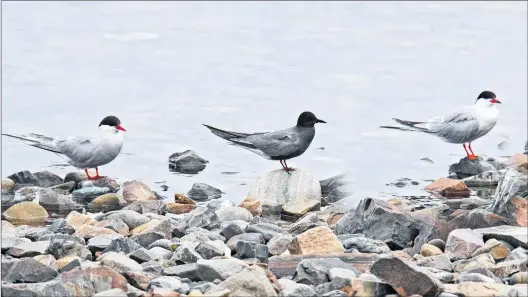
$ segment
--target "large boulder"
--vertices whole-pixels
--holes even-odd
[[[48,218],[48,214],[46,210],[41,206],[34,202],[21,202],[11,207],[4,212],[3,215],[6,219],[6,220],[14,225],[31,225],[38,226],[43,225]]]
[[[475,160],[471,160],[467,157],[464,157],[457,163],[451,165],[449,169],[449,174],[456,177],[456,178],[461,179],[476,175],[488,171],[497,171],[494,165],[481,157],[479,157]]]
[[[77,269],[65,272],[61,274],[60,279],[61,283],[65,286],[72,296],[92,296],[100,292],[117,288],[127,292],[127,283],[126,278],[109,267],[102,266],[100,267],[94,267]]]
[[[139,181],[133,180],[135,181],[129,181],[124,183],[123,188],[123,196],[126,201],[130,203],[137,201],[146,200],[158,200],[157,196],[149,189],[147,185]]]
[[[37,192],[37,196],[39,204],[49,211],[56,213],[64,214],[68,213],[73,210],[82,209],[82,206],[76,203],[68,196],[60,194],[50,189],[46,188],[42,188]]]
[[[280,207],[290,201],[299,198],[320,201],[322,196],[321,191],[321,185],[318,180],[305,170],[299,169],[289,172],[287,172],[282,169],[278,169],[267,173],[258,179],[248,195],[248,197],[261,201],[264,209],[269,208],[274,208],[278,207],[280,212]]]
[[[3,297],[20,297],[24,296],[37,297],[62,297],[85,296],[93,296],[91,295],[80,295],[72,294],[60,280],[53,280],[48,282],[30,283],[13,283],[15,284],[4,283],[2,284],[1,293]]]
[[[528,226],[527,210],[528,208],[528,177],[525,170],[518,171],[517,169],[509,169],[506,173],[504,177],[499,183],[495,192],[493,205],[491,206],[491,210],[496,213],[510,219],[512,223],[517,224],[524,227]]]

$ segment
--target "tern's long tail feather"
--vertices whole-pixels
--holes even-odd
[[[432,132],[428,129],[420,127],[415,126],[417,125],[426,123],[424,122],[417,122],[401,120],[396,118],[393,118],[393,120],[402,125],[408,127],[408,128],[403,127],[387,126],[380,126],[380,128],[392,129],[403,130],[401,131],[406,131],[423,132],[430,133]]]
[[[249,136],[250,134],[234,132],[230,131],[222,130],[208,125],[202,124],[206,127],[214,134],[217,135],[217,136],[227,140],[231,140],[234,138],[243,138]]]
[[[21,140],[25,143],[31,146],[35,147],[52,152],[56,153],[61,154],[61,152],[53,143],[54,139],[53,138],[38,134],[31,133],[28,135],[14,135],[2,133],[2,135]]]

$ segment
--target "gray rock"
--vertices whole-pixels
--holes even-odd
[[[503,225],[499,226],[486,228],[475,229],[474,231],[479,233],[483,235],[484,240],[487,240],[491,238],[494,238],[498,240],[502,240],[510,244],[515,247],[522,247],[528,250],[528,234],[526,231],[526,227],[520,227],[514,226]]]
[[[289,234],[285,233],[283,234],[279,234],[273,237],[268,241],[267,246],[270,254],[273,255],[279,255],[286,251],[288,248],[289,244],[293,241],[294,238],[295,237]]]
[[[428,267],[432,267],[441,270],[449,272],[453,272],[453,265],[451,262],[449,257],[445,254],[435,256],[425,257],[416,261],[417,266]]]
[[[101,235],[95,236],[88,240],[87,246],[90,251],[95,254],[96,252],[105,250],[111,243],[114,239],[119,238],[123,238],[123,236],[118,234],[103,234],[105,235]]]
[[[281,290],[279,294],[280,297],[289,297],[306,296],[317,297],[318,295],[317,294],[312,287],[302,284],[298,284],[293,281],[286,279],[279,279],[278,282],[281,288]],[[347,296],[346,293],[345,296]]]
[[[172,248],[172,241],[168,239],[159,239],[152,243],[148,246],[148,249],[151,249],[155,247],[159,247],[169,250],[173,249]]]
[[[275,236],[279,234],[287,233],[288,232],[284,229],[276,225],[267,223],[259,223],[257,224],[250,225],[246,228],[245,232],[250,233],[259,233],[263,235],[264,239],[266,242],[268,241]]]
[[[190,232],[186,235],[180,238],[180,242],[183,243],[191,243],[195,245],[195,246],[202,242],[204,242],[212,240],[219,240],[223,241],[223,237],[220,236],[204,229],[202,230],[194,229],[193,232]]]
[[[1,262],[1,279],[4,279],[7,275],[9,271],[13,266],[15,263],[20,261],[19,259],[10,257],[11,258],[7,258],[2,255]]]
[[[303,259],[297,266],[296,270],[296,274],[293,280],[299,283],[317,286],[325,283],[330,281],[329,273],[330,269],[335,268],[339,268],[348,269],[359,275],[359,271],[356,270],[351,266],[347,264],[338,258],[310,258],[308,259]]]
[[[219,221],[225,221],[240,220],[244,221],[249,222],[253,219],[253,215],[246,209],[241,207],[238,207],[234,206],[236,207],[231,207],[221,208],[217,210],[216,209],[216,214],[218,217]]]
[[[220,234],[221,235],[227,240],[228,240],[234,236],[244,233],[245,228],[243,229],[239,224],[233,223],[231,223],[221,229]]]
[[[263,244],[265,243],[263,234],[258,233],[245,233],[234,236],[228,240],[226,244],[230,248],[232,252],[236,252],[236,245],[238,241],[245,241],[259,243]]]
[[[112,230],[123,235],[125,235],[129,233],[130,229],[127,224],[126,224],[120,219],[106,219],[106,220],[99,222],[98,225],[100,227],[107,228]]]
[[[330,280],[332,280],[337,277],[344,278],[355,278],[358,276],[353,270],[342,268],[331,268],[329,271],[328,275]]]
[[[201,279],[205,281],[213,281],[217,279],[224,280],[235,274],[236,274],[246,267],[250,267],[244,261],[232,258],[226,259],[199,260],[197,263],[198,267],[197,272]]]
[[[22,231],[22,232],[24,236],[25,237],[33,241],[37,241],[40,238],[46,235],[53,235],[53,233],[46,228],[31,228],[27,229]]]
[[[200,259],[202,259],[202,256],[196,252],[192,246],[187,245],[183,245],[179,246],[173,254],[171,261],[173,263],[184,263],[186,264],[191,263],[195,263]]]
[[[188,197],[196,201],[206,201],[208,200],[221,198],[222,194],[222,191],[209,185],[202,183],[195,183],[189,191],[188,190],[187,197]]]
[[[131,210],[141,214],[145,214],[150,213],[156,214],[163,215],[169,212],[167,205],[164,200],[138,200],[123,208],[125,210]]]
[[[474,282],[491,283],[495,283],[495,281],[493,278],[477,273],[460,273],[458,279],[457,278],[457,283],[468,282]]]
[[[81,188],[81,183],[88,179],[84,171],[79,171],[77,172],[71,172],[67,174],[66,175],[64,179],[64,183],[73,182],[74,182],[75,186],[76,190],[77,189]]]
[[[244,268],[239,272],[232,275],[224,281],[219,283],[218,286],[210,289],[207,294],[211,296],[218,296],[222,292],[230,291],[232,296],[277,296],[277,295],[273,287],[270,283],[265,272],[261,267],[255,266]]]
[[[92,182],[90,181],[86,181],[81,184],[81,188],[77,189],[72,192],[72,200],[77,203],[84,204],[82,205],[90,203],[93,199],[94,199],[102,195],[107,193],[111,193],[110,188],[106,187],[86,186],[88,182]]]
[[[353,194],[352,192],[347,189],[347,186],[343,186],[336,188],[326,197],[325,197],[328,202],[330,203],[334,203],[339,201]]]
[[[160,275],[164,269],[162,265],[155,261],[149,261],[139,264],[141,265],[144,272],[152,273],[158,275]]]
[[[50,211],[62,214],[66,214],[74,210],[82,209],[82,206],[76,203],[68,196],[59,194],[52,190],[51,189],[43,188],[36,193],[38,198],[39,204],[47,210]]]
[[[52,280],[57,276],[58,272],[50,267],[41,263],[33,258],[25,258],[13,264],[7,274],[3,281],[12,282],[33,283],[44,282]]]
[[[525,261],[519,260],[512,260],[508,261],[504,261],[487,268],[488,269],[495,275],[500,278],[503,279],[516,273],[520,271],[528,271],[528,261],[524,260]]]
[[[118,237],[118,238],[113,239],[103,252],[103,253],[112,252],[122,253],[127,254],[131,253],[136,250],[140,249],[142,246],[135,241],[129,238]]]
[[[458,229],[451,231],[447,239],[445,250],[445,253],[450,257],[451,261],[461,260],[469,258],[477,249],[484,246],[484,242],[481,234],[470,229]]]
[[[8,250],[14,246],[20,245],[31,242],[32,241],[26,238],[21,238],[17,236],[10,234],[6,234],[2,233],[1,236],[1,249],[2,253],[4,253]]]
[[[47,188],[59,185],[63,183],[63,179],[57,175],[48,171],[44,170],[44,171],[37,172],[33,174],[38,181],[38,185],[42,187]]]
[[[202,242],[200,243],[199,243],[195,250],[203,259],[210,259],[219,256],[223,256],[225,251],[222,250],[213,245],[208,242]]]
[[[18,188],[20,189],[16,190],[14,196],[10,201],[12,204],[16,204],[25,201],[34,201],[37,197],[37,193],[42,189],[41,187],[33,186],[25,186],[27,187]]]
[[[396,257],[389,257],[377,260],[370,268],[370,272],[380,279],[394,288],[397,288],[408,295],[418,294],[424,297],[436,297],[442,292],[442,285],[438,280],[434,278],[423,268],[419,267],[413,263]],[[408,281],[412,279],[414,281]]]
[[[295,222],[288,226],[286,230],[289,234],[298,235],[310,229],[320,226],[328,226],[328,224],[321,219],[318,215],[317,213],[311,212],[305,215]]]
[[[215,212],[215,211],[205,207],[197,207],[190,212],[188,221],[186,223],[187,228],[198,227],[209,229],[213,228],[219,225],[219,221],[218,217]]]
[[[196,263],[190,263],[188,264],[183,264],[175,266],[171,266],[164,269],[163,271],[163,275],[173,276],[177,276],[181,278],[187,278],[193,281],[197,281],[201,279],[198,273],[198,264]]]
[[[169,170],[175,172],[183,173],[188,174],[195,174],[205,169],[208,161],[200,157],[192,150],[187,150],[180,153],[176,153],[172,154],[169,158]]]
[[[389,247],[384,242],[379,240],[371,239],[364,237],[355,237],[345,240],[343,243],[344,248],[347,250],[355,249],[362,253],[374,253],[381,254],[388,253],[391,251]]]
[[[38,241],[36,242],[20,242],[7,250],[7,254],[12,256],[21,258],[24,257],[31,257],[43,254],[45,254],[47,249],[50,244],[50,241]]]
[[[62,282],[57,280],[53,280],[53,281],[37,283],[23,284],[14,284],[2,283],[1,293],[3,297],[74,297],[71,293],[65,286]]]
[[[208,209],[209,208],[215,211],[216,211],[222,208],[226,208],[235,207],[235,204],[231,201],[221,199],[223,200],[213,200],[205,202],[199,202],[198,205],[203,206],[204,203]]]
[[[334,176],[327,179],[323,180],[320,181],[321,191],[321,193],[323,197],[327,197],[336,189],[345,185],[346,185],[345,179],[345,175],[341,173],[341,175]]]
[[[130,258],[122,254],[114,252],[106,252],[99,257],[97,261],[100,261],[102,265],[107,266],[119,273],[122,274],[125,272],[130,271],[142,270],[143,267],[138,263]]]
[[[248,259],[255,258],[263,262],[267,262],[269,253],[268,248],[266,245],[261,244],[253,242],[242,241],[238,241],[236,245],[236,250],[237,258],[242,259]]]
[[[164,234],[160,233],[162,232],[157,232],[147,231],[146,232],[135,235],[130,238],[134,240],[137,242],[137,243],[146,248],[151,244],[161,239],[166,239]]]
[[[347,286],[351,286],[351,279],[338,277],[336,277],[329,282],[319,285],[315,287],[315,291],[320,295],[325,294],[323,293],[329,292],[334,290],[338,290]]]
[[[144,248],[141,248],[134,251],[128,255],[131,259],[141,264],[142,263],[150,261],[155,259],[156,258],[154,254],[148,250]]]
[[[7,177],[8,178],[15,182],[15,188],[20,188],[26,186],[40,186],[40,184],[38,180],[35,175],[34,175],[30,172],[26,170],[27,171],[21,171],[13,174]]]
[[[348,296],[345,292],[338,290],[335,290],[331,291],[322,295],[324,297],[348,297]]]
[[[60,218],[55,220],[49,228],[50,231],[54,233],[58,233],[67,234],[71,235],[71,234],[75,233],[75,231],[74,227],[67,222],[64,218]]]
[[[515,205],[512,201],[513,198],[518,197],[524,197],[528,196],[528,182],[526,173],[521,173],[515,169],[509,169],[505,174],[503,179],[501,179],[495,192],[491,209],[493,212],[506,217],[512,220],[512,222],[517,222],[516,215],[517,209]]]
[[[468,157],[464,157],[457,163],[451,165],[449,169],[449,174],[455,176],[459,179],[468,178],[466,177],[474,176],[487,171],[498,171],[492,164],[485,160],[481,157],[478,157],[477,160],[470,161]]]
[[[181,294],[187,294],[190,290],[189,284],[183,283],[178,279],[173,277],[165,276],[161,276],[152,280],[151,280],[147,287],[146,291],[151,291],[155,288],[159,288],[168,289],[177,292]]]
[[[154,247],[148,250],[154,255],[156,259],[164,259],[168,260],[172,258],[173,252],[164,248],[160,247]]]
[[[150,221],[150,219],[143,215],[131,210],[119,210],[115,211],[109,212],[100,217],[97,221],[108,220],[120,220],[124,222],[129,228],[131,230]]]
[[[100,292],[92,296],[93,297],[128,297],[128,296],[123,290],[116,288],[117,289],[112,289]]]
[[[528,260],[528,251],[521,247],[516,247],[518,248],[513,249],[510,254],[505,260],[505,261],[514,260]]]
[[[68,256],[77,256],[84,260],[92,260],[92,254],[85,245],[77,242],[61,239],[55,239],[50,242],[45,252],[52,255],[57,259],[59,259]]]
[[[62,273],[72,270],[78,267],[81,267],[81,263],[78,259],[74,259],[74,260],[70,262],[61,268],[60,271]]]
[[[500,171],[494,170],[490,171],[488,171],[477,174],[478,175],[468,177],[463,179],[464,183],[469,187],[492,187],[498,185],[499,181],[503,178],[505,172],[502,170]]]
[[[386,201],[368,198],[361,201],[356,209],[344,215],[336,224],[335,231],[336,235],[345,234],[363,233],[366,237],[383,241],[392,249],[402,249],[406,247],[409,242],[413,242],[419,233],[420,225],[409,213],[392,209]]]

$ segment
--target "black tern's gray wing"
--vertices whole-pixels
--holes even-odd
[[[446,116],[433,118],[423,124],[432,133],[449,141],[457,143],[466,141],[478,133],[479,129],[479,123],[472,108],[466,108],[450,114]]]
[[[86,137],[68,137],[70,138],[57,139],[55,142],[55,146],[60,149],[61,153],[77,163],[82,163],[86,161],[92,157],[94,152],[95,146],[94,140],[90,138]]]
[[[288,129],[279,131],[266,133],[258,133],[250,135],[244,138],[229,139],[235,144],[250,150],[264,157],[269,158],[285,156],[293,154],[299,150],[300,139],[298,134]]]

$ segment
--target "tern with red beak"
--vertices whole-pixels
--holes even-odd
[[[406,131],[415,131],[427,133],[436,136],[449,143],[463,144],[464,149],[469,159],[474,160],[478,158],[473,152],[471,146],[471,142],[485,135],[491,131],[497,122],[499,114],[499,110],[496,105],[501,103],[493,92],[489,91],[483,91],[478,97],[474,105],[465,107],[446,116],[435,117],[426,121],[415,122],[402,120],[394,118],[393,120],[406,127],[382,126],[380,128],[396,129]],[[468,143],[468,147],[466,149],[466,143]]]
[[[26,135],[21,135],[1,134],[6,136],[22,140],[28,145],[59,154],[60,155],[66,157],[69,164],[77,168],[84,169],[87,175],[89,180],[95,180],[104,176],[99,176],[98,167],[109,163],[115,159],[121,151],[123,144],[123,132],[126,131],[121,125],[120,120],[114,116],[107,116],[99,123],[99,135],[95,137],[79,137],[55,138],[33,133]],[[94,167],[96,171],[96,176],[92,177],[87,171]]]

